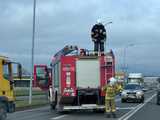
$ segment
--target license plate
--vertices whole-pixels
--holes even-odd
[[[129,98],[135,98],[135,96],[133,95],[128,95]]]

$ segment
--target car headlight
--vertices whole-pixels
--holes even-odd
[[[141,91],[139,91],[135,94],[139,95],[143,95],[143,92]]]
[[[122,91],[121,95],[127,95],[127,92],[126,91]]]

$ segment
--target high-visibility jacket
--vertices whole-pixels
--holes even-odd
[[[122,92],[123,88],[124,87],[120,84],[116,84],[115,87],[116,85],[116,89],[117,93]]]
[[[115,95],[116,97],[117,90],[115,85],[111,86],[113,85],[107,85],[103,87],[103,91],[105,91],[105,95],[106,93],[105,98],[106,99],[114,99]]]

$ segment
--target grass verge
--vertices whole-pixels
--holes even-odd
[[[32,103],[33,104],[29,104],[28,101],[16,101],[16,111],[28,109],[34,108],[47,105],[48,103],[48,101],[46,100],[41,99],[37,100],[38,99],[34,100],[33,98]]]
[[[33,98],[32,99],[32,104],[30,104],[28,103],[28,99],[26,100],[25,98],[24,100],[22,99],[23,100],[19,99],[18,101],[18,99],[14,102],[16,103],[16,111],[28,109],[43,106],[48,104],[48,100],[45,98],[40,98],[37,96],[36,98],[36,95],[46,95],[46,92],[41,90],[42,89],[37,88],[33,88],[32,91]],[[15,88],[14,93],[15,91],[15,97],[16,95],[17,99],[18,97],[29,96],[29,88]]]
[[[29,96],[29,88],[25,89],[23,88],[21,89],[15,89],[15,90],[14,93],[15,91],[15,96]],[[39,89],[32,89],[32,95],[44,95],[45,93],[46,92]]]

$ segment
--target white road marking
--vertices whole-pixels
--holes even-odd
[[[135,109],[137,107],[116,107],[116,110],[126,110]]]
[[[137,105],[136,108],[130,111],[124,115],[120,118],[117,120],[127,120],[132,116],[139,110],[143,107],[157,95],[155,94],[153,95],[148,99],[145,101],[145,103]]]
[[[150,90],[152,91],[143,92],[146,94],[154,92],[156,90]]]
[[[68,115],[62,115],[60,116],[56,116],[58,117],[51,118],[51,120],[55,120],[60,119],[67,116]]]
[[[125,117],[129,115],[129,114],[133,112],[133,109],[131,110],[118,119],[119,120],[124,120]],[[142,104],[140,104],[136,106],[135,109],[141,105]]]
[[[155,94],[152,96],[147,100],[146,101],[145,103],[140,106],[128,116],[123,120],[127,120],[132,116],[139,110],[144,106],[156,96],[156,94]]]

